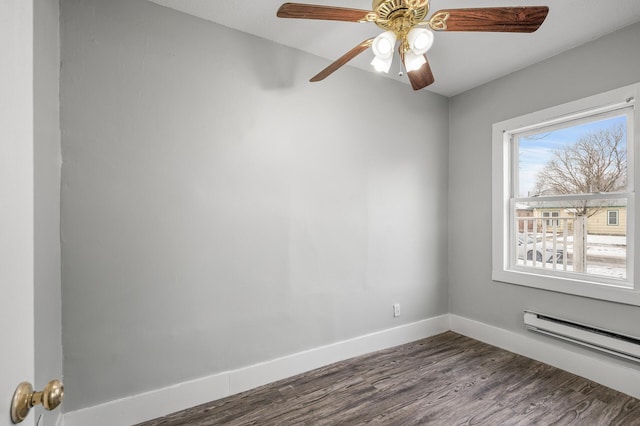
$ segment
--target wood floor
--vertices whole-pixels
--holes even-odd
[[[451,332],[331,365],[259,388],[141,424],[145,426],[192,425],[360,425],[576,425],[585,426],[608,425],[640,425],[640,400],[555,368]]]

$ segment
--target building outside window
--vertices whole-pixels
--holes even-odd
[[[547,218],[556,218],[560,217],[560,212],[558,211],[546,211],[542,212],[542,217]],[[546,220],[546,223],[547,227],[555,226],[559,226],[561,221],[557,220]]]

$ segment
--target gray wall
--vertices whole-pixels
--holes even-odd
[[[45,0],[35,0],[34,5],[34,206],[35,212],[34,223],[35,334],[35,386],[39,391],[51,379],[62,379],[61,294],[60,215],[60,168],[61,164],[60,143],[59,83],[60,73],[59,5],[57,1]],[[38,414],[43,413],[46,417],[43,424],[55,424],[60,411],[48,412],[36,407]]]
[[[606,91],[640,81],[640,56],[636,54],[640,41],[640,24],[636,24],[572,50],[450,99],[450,167],[449,174],[450,196],[449,212],[450,216],[449,246],[450,254],[449,276],[451,313],[469,318],[512,331],[524,333],[522,311],[529,308],[637,335],[640,321],[640,310],[636,307],[565,295],[491,281],[491,135],[493,123]],[[640,278],[636,271],[635,281]],[[574,346],[566,346],[578,351]]]
[[[319,85],[307,82],[327,61],[139,0],[61,0],[62,71],[61,78],[62,173],[62,238],[64,375],[68,391],[65,406],[68,411],[262,361],[447,313],[448,99],[425,91],[413,93],[409,86],[346,67]],[[391,304],[402,303],[402,317],[393,319]]]

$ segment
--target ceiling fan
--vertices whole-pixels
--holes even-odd
[[[537,30],[546,18],[549,8],[545,6],[500,7],[451,9],[436,11],[428,20],[424,20],[429,12],[429,0],[373,0],[372,11],[358,9],[296,3],[283,3],[277,11],[277,17],[353,22],[372,22],[385,31],[376,37],[364,41],[335,61],[311,79],[311,82],[321,81],[361,53],[371,47],[375,56],[371,64],[379,71],[388,73],[392,62],[396,43],[399,42],[398,51],[413,89],[419,90],[435,82],[426,54],[434,42],[433,31],[511,32],[520,33],[531,33]]]

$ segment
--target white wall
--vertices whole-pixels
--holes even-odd
[[[35,299],[35,387],[40,391],[49,380],[62,379],[61,296],[60,215],[60,169],[61,165],[60,142],[59,85],[60,72],[59,5],[57,1],[45,0],[35,0],[34,5],[34,205],[35,215],[34,221]],[[44,425],[55,424],[60,411],[48,412],[38,406],[34,411],[45,416]]]
[[[637,335],[640,313],[637,307],[600,301],[491,281],[491,135],[493,123],[606,91],[640,81],[640,58],[636,53],[640,38],[640,24],[636,24],[505,77],[457,96],[450,100],[450,168],[449,173],[450,211],[449,252],[450,313],[521,334],[526,334],[523,324],[523,310],[532,309],[607,328]],[[592,353],[567,344],[556,343],[576,352]],[[637,365],[619,360],[630,368],[637,370]],[[603,361],[618,363],[615,359],[602,356]],[[534,336],[538,340],[548,342],[549,338]],[[637,271],[635,281],[640,279]]]
[[[143,1],[62,0],[61,23],[62,232],[64,378],[68,390],[64,409],[68,411],[275,358],[447,313],[448,99],[426,92],[414,93],[408,86],[346,67],[322,83],[310,84],[308,78],[327,65],[327,61]],[[402,303],[402,316],[394,320],[390,306],[395,302]]]

